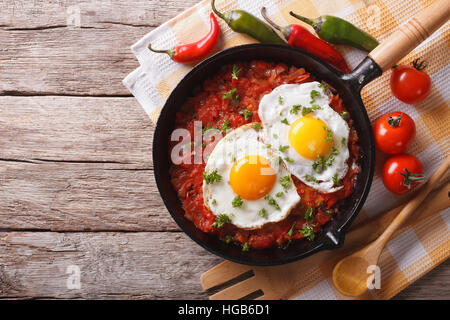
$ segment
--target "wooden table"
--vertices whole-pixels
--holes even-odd
[[[112,298],[203,299],[207,297],[199,285],[200,274],[221,261],[192,242],[175,224],[161,201],[155,185],[151,153],[153,125],[140,106],[121,83],[122,79],[138,65],[129,48],[139,38],[176,14],[195,4],[198,0],[134,0],[18,1],[0,0],[0,164],[0,298]],[[400,294],[399,299],[449,298],[450,266],[448,261]],[[67,27],[77,22],[71,18],[78,9],[81,14],[80,27]],[[80,269],[80,286],[74,281]]]

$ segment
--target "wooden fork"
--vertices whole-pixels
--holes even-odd
[[[248,266],[226,261],[221,263],[202,274],[200,281],[203,289],[208,290],[223,286],[237,278],[247,274],[248,278],[241,281],[237,280],[231,285],[210,296],[211,300],[233,300],[245,298],[261,290],[263,294],[256,298],[257,300],[264,299],[289,299],[298,294],[300,288],[308,284],[300,282],[300,278],[324,262],[337,256],[349,253],[353,250],[376,239],[385,229],[404,206],[400,206],[364,223],[347,234],[344,247],[333,251],[322,251],[308,258],[285,265],[269,267]],[[407,225],[425,218],[450,206],[450,183],[446,183],[443,187],[429,195],[421,206],[422,210],[409,219]]]

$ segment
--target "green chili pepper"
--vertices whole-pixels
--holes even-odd
[[[224,20],[233,31],[246,34],[252,37],[262,43],[275,44],[287,44],[274,30],[261,20],[249,13],[243,10],[234,10],[226,13],[222,13],[217,10],[215,6],[215,0],[212,0],[211,5],[214,12],[217,16]]]
[[[364,31],[358,28],[346,20],[334,16],[324,15],[315,19],[311,19],[298,15],[291,11],[290,15],[312,26],[315,30],[317,34],[321,39],[334,44],[342,44],[351,46],[366,51],[371,51],[380,44],[376,39]]]

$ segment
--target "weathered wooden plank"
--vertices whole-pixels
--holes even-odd
[[[0,100],[0,159],[25,160],[41,159],[58,161],[111,162],[123,163],[122,168],[152,168],[151,150],[154,126],[141,107],[134,98],[105,98],[55,97],[8,97],[2,96]]]
[[[73,95],[92,95],[96,96],[113,95],[131,95],[121,82],[126,75],[139,65],[129,48],[132,44],[156,26],[196,3],[196,0],[178,1],[165,1],[163,6],[157,0],[147,1],[53,1],[24,1],[0,1],[0,42],[3,46],[0,50],[0,95],[40,95],[44,94]],[[80,27],[69,27],[73,22],[70,17],[77,9],[80,13]]]
[[[177,14],[199,2],[199,0],[167,0],[163,1],[157,0],[130,0],[126,1],[118,0],[58,0],[54,1],[42,0],[17,0],[13,1],[0,1],[0,11],[2,14],[0,17],[0,26],[7,28],[25,29],[40,28],[71,25],[73,21],[69,18],[79,10],[80,14],[80,24],[85,27],[100,26],[107,23],[128,25],[133,26],[157,26],[173,17]]]
[[[88,298],[175,299],[201,299],[207,297],[200,287],[199,278],[201,273],[221,261],[201,248],[181,233],[70,233],[32,232],[18,233],[0,233],[0,298]],[[70,266],[77,266],[80,271],[80,289],[71,289],[66,286],[70,276],[67,272]]]
[[[122,164],[106,163],[90,163],[38,162],[34,163],[0,162],[0,229],[27,230],[77,231],[90,230],[148,231],[179,230],[167,211],[158,193],[153,174],[153,170],[147,169],[142,170],[124,169]]]
[[[200,274],[220,262],[220,259],[210,254],[195,244],[182,233],[71,233],[31,232],[0,233],[0,298],[71,298],[176,299],[203,299],[207,297],[200,287],[199,280]],[[402,293],[396,298],[407,299],[449,299],[449,287],[442,284],[450,275],[450,263],[446,262]],[[80,271],[80,289],[69,289],[66,283],[73,272],[70,266],[77,266]]]

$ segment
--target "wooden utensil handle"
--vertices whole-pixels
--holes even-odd
[[[438,183],[442,176],[446,173],[449,168],[450,164],[450,157],[447,157],[422,188],[417,196],[413,199],[407,203],[407,204],[400,212],[379,238],[377,239],[377,243],[381,250],[384,246],[386,242],[390,239],[392,235],[414,211],[416,209],[417,209],[433,188],[436,183]]]
[[[369,55],[380,67],[383,71],[391,67],[399,60],[405,56],[426,39],[440,27],[450,19],[450,0],[440,0],[431,5],[415,16],[373,50]]]

